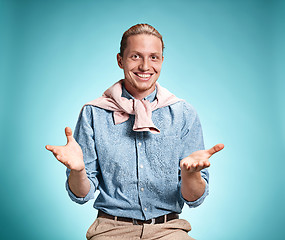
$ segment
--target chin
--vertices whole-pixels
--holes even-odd
[[[156,81],[155,82],[138,84],[134,84],[134,86],[137,90],[141,92],[146,91],[147,91],[153,88],[153,90],[155,89],[155,85]]]

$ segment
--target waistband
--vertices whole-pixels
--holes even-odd
[[[170,213],[165,215],[159,216],[159,217],[147,220],[140,220],[131,218],[123,217],[119,217],[111,215],[108,214],[100,210],[98,210],[98,214],[97,217],[105,218],[110,219],[117,221],[131,222],[135,225],[152,224],[157,224],[164,223],[171,220],[175,219],[179,219],[179,215],[176,213]]]

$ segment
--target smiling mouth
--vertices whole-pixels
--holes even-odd
[[[140,73],[134,73],[135,75],[139,77],[139,79],[144,80],[149,80],[150,78],[153,74],[145,73],[144,74]]]

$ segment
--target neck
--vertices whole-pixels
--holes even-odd
[[[143,99],[152,93],[155,89],[155,84],[149,89],[140,91],[137,89],[131,86],[126,86],[126,83],[124,86],[127,91],[136,99],[141,100]]]

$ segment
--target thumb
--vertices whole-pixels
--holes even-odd
[[[211,156],[216,153],[220,151],[224,148],[224,144],[218,144],[216,145],[210,149],[209,148],[208,152]]]
[[[65,129],[65,134],[67,138],[67,145],[70,141],[74,141],[72,140],[74,139],[72,135],[72,131],[71,128],[67,127]]]

